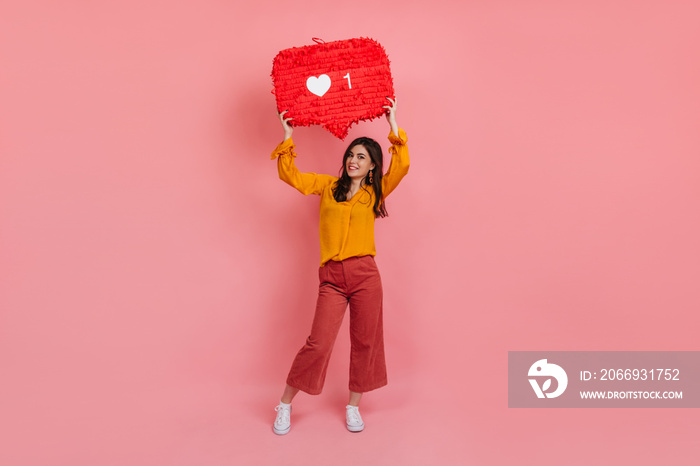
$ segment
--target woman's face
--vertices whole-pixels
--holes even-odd
[[[345,168],[350,178],[354,180],[362,180],[367,174],[369,170],[374,169],[375,165],[372,161],[366,149],[363,145],[356,145],[351,148],[345,162]]]

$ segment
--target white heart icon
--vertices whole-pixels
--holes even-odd
[[[324,95],[329,89],[331,85],[331,80],[329,76],[325,74],[323,74],[318,77],[312,76],[307,79],[306,85],[309,91],[314,94],[320,97]]]

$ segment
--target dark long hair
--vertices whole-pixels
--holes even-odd
[[[375,194],[373,210],[376,217],[385,217],[389,215],[386,209],[382,191],[383,157],[382,148],[375,140],[365,137],[360,137],[351,142],[344,153],[342,165],[339,178],[334,185],[333,190],[334,199],[338,202],[346,201],[351,184],[351,179],[347,173],[346,160],[350,155],[350,150],[357,145],[362,145],[367,151],[371,159],[375,166],[372,170],[372,176],[373,180],[371,184],[369,182],[369,173],[362,181],[361,188],[366,190],[365,185],[371,185]]]

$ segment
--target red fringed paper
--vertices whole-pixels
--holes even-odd
[[[382,106],[391,104],[385,97],[394,97],[393,82],[385,49],[377,42],[368,38],[359,38],[326,43],[314,38],[317,44],[283,50],[274,58],[272,75],[278,111],[289,110],[285,117],[294,117],[293,126],[309,126],[318,123],[341,140],[345,138],[351,125],[361,120],[371,120],[381,116],[387,112]]]

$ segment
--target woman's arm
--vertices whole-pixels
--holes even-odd
[[[292,137],[293,130],[292,126],[288,123],[291,119],[292,121],[294,117],[286,118],[283,116],[289,111],[287,110],[277,114],[280,120],[284,130],[284,142]]]
[[[392,156],[388,170],[382,179],[382,191],[384,198],[392,192],[407,173],[410,165],[407,143],[407,137],[404,131],[399,128],[396,122],[397,101],[387,97],[387,98],[393,105],[382,107],[388,109],[387,118],[390,125],[391,131],[389,135],[389,141],[393,144],[389,150]]]
[[[386,99],[390,101],[392,105],[388,105],[381,107],[388,109],[386,116],[388,122],[389,122],[391,130],[395,135],[399,135],[399,128],[396,122],[397,99],[392,99],[389,97]]]
[[[284,130],[284,139],[272,153],[271,159],[278,158],[278,171],[280,179],[304,194],[321,194],[324,188],[336,179],[328,175],[320,175],[313,173],[301,173],[295,165],[294,160],[296,154],[294,150],[295,146],[292,139],[292,128],[287,122],[293,118],[284,118],[284,114],[288,111],[277,113]]]

